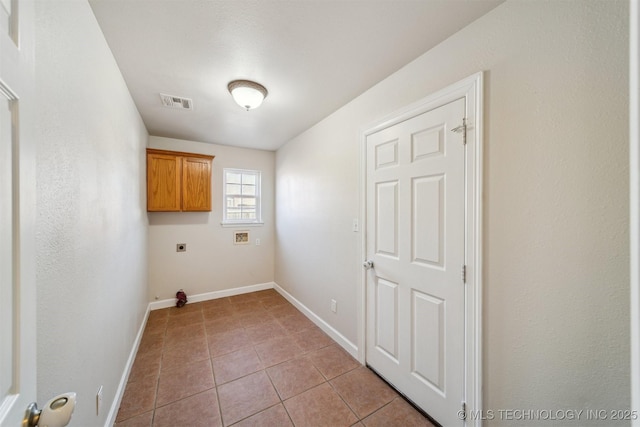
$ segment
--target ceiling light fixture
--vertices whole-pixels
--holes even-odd
[[[236,80],[228,83],[228,89],[237,104],[248,111],[249,110],[256,108],[261,105],[264,99],[268,94],[267,88],[255,82],[246,80]]]

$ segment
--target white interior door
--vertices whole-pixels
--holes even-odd
[[[366,363],[444,426],[463,425],[459,414],[465,391],[465,288],[462,271],[465,260],[465,156],[464,133],[450,131],[462,124],[466,115],[465,98],[460,98],[366,136],[366,256],[373,264],[366,274]]]
[[[20,426],[28,404],[36,399],[36,377],[35,261],[34,241],[35,215],[35,157],[33,137],[32,102],[34,90],[33,45],[34,6],[32,1],[0,0],[0,426]]]

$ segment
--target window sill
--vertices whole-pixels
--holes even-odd
[[[264,223],[262,222],[221,222],[221,226],[224,227],[236,227],[234,228],[243,227],[259,227],[264,225]]]

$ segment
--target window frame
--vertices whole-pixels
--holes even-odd
[[[245,225],[249,226],[253,225],[256,226],[263,225],[261,208],[262,208],[261,198],[262,172],[259,170],[232,168],[223,168],[223,187],[222,191],[223,203],[223,211],[222,226],[228,226]],[[242,219],[229,219],[228,214],[227,197],[228,199],[227,186],[227,175],[230,173],[234,173],[242,175],[251,175],[255,176],[255,194],[253,197],[255,200],[255,205],[256,217],[254,220]],[[246,196],[239,195],[242,197],[248,197]]]

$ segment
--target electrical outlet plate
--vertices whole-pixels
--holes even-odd
[[[331,302],[331,310],[333,313],[337,313],[337,301],[334,299],[332,299]]]

